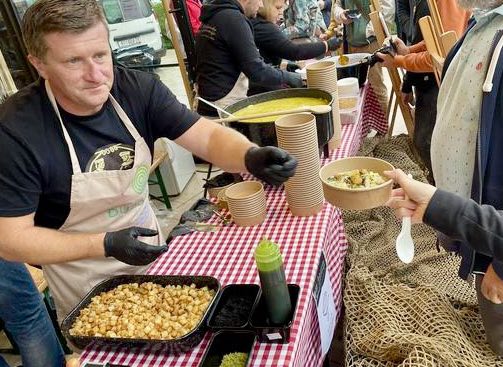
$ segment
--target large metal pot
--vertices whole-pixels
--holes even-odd
[[[338,60],[339,56],[334,57],[337,66],[337,78],[340,79],[348,77],[354,77],[358,79],[359,85],[361,87],[366,83],[369,66],[368,63],[368,58],[372,55],[368,53],[355,53],[353,54],[345,54],[349,59],[348,65],[340,65]]]
[[[333,98],[331,94],[322,90],[305,88],[292,88],[290,89],[283,89],[259,94],[252,96],[226,107],[226,111],[233,113],[250,105],[273,100],[292,97],[307,97],[322,98],[328,101],[331,106],[333,102]],[[277,141],[274,121],[270,121],[261,123],[248,123],[240,121],[229,123],[231,127],[245,135],[253,142],[261,146],[266,146],[268,145],[277,146]],[[318,145],[321,150],[330,140],[334,133],[332,112],[316,115],[316,121],[318,140]]]

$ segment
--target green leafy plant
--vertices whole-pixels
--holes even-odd
[[[152,7],[155,13],[160,26],[162,36],[163,44],[163,48],[167,49],[171,49],[174,47],[173,46],[170,40],[167,35],[166,22],[166,16],[163,4],[162,2],[158,2],[160,3],[153,4]]]

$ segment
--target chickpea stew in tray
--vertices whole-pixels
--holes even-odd
[[[118,345],[142,346],[148,344],[162,344],[173,353],[186,351],[196,346],[204,335],[203,325],[220,289],[220,285],[217,279],[207,276],[165,276],[143,275],[123,275],[110,278],[96,285],[62,322],[62,331],[68,339],[79,348],[83,348],[89,343],[95,341]]]

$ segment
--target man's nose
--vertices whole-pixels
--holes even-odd
[[[88,80],[94,82],[101,81],[103,75],[101,71],[102,67],[103,66],[91,60],[86,65],[86,71],[85,75]]]

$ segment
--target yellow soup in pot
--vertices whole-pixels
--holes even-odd
[[[302,107],[309,107],[319,105],[326,105],[330,102],[322,98],[306,97],[291,97],[287,98],[276,99],[248,106],[232,114],[237,117],[253,115],[263,113],[278,111],[284,111]],[[270,116],[248,120],[244,120],[241,122],[254,123],[258,123],[274,121],[282,115]]]

